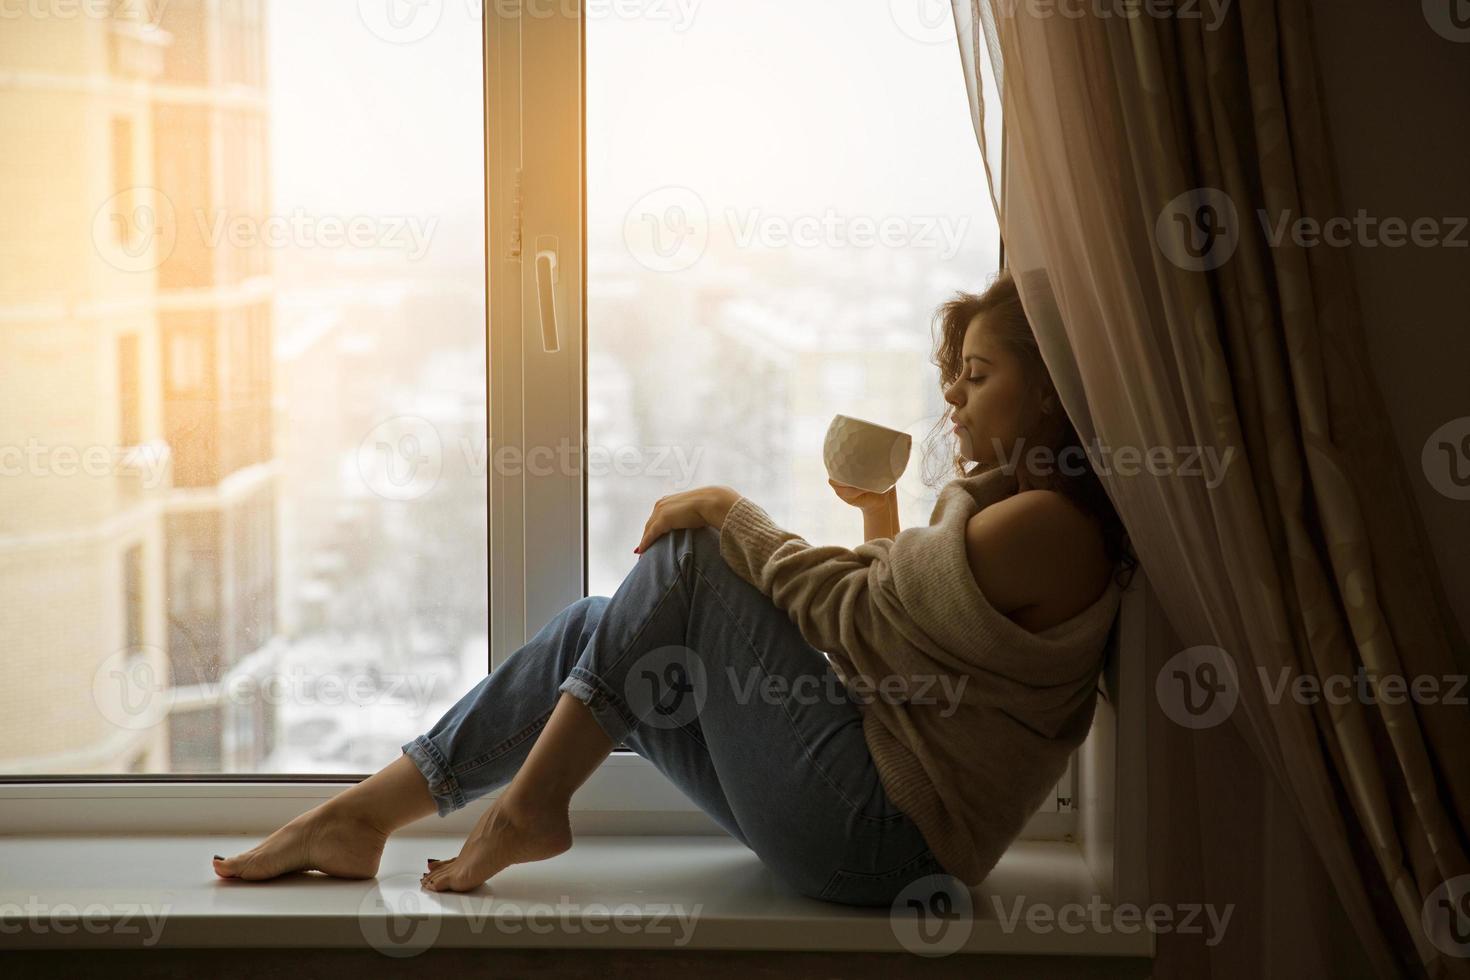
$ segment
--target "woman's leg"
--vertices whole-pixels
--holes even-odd
[[[348,878],[373,877],[388,834],[431,813],[445,814],[505,784],[515,774],[555,705],[560,684],[584,647],[607,598],[590,597],[568,606],[523,647],[458,701],[429,732],[404,745],[405,754],[375,774],[291,821],[256,847],[230,858],[215,857],[214,867],[218,875],[258,881],[296,870],[312,869]]]
[[[703,528],[672,532],[660,557],[679,566],[684,622],[671,621],[664,637],[644,640],[644,649],[661,641],[687,651],[679,671],[660,668],[668,653],[648,655],[658,675],[689,693],[683,709],[673,713],[701,738],[743,839],[780,878],[805,895],[861,905],[888,905],[911,880],[943,872],[918,828],[886,795],[865,737],[861,704],[846,689],[823,653],[807,642],[789,616],[756,588],[735,574],[721,555],[718,531]],[[647,723],[629,740],[657,763],[665,741],[637,742]],[[660,765],[676,784],[681,784],[682,768]],[[564,687],[574,689],[591,652]]]
[[[256,847],[228,859],[216,854],[213,864],[217,876],[259,881],[292,871],[315,870],[343,878],[374,878],[383,848],[391,832],[435,811],[435,802],[429,794],[427,782],[407,756],[401,756],[385,768],[289,822]]]
[[[511,864],[542,860],[571,846],[570,798],[617,744],[583,701],[560,691],[574,668],[592,662],[591,647],[619,651],[618,658],[645,647],[647,639],[659,632],[648,627],[674,607],[666,575],[651,574],[658,561],[644,558],[611,598],[589,597],[568,608],[578,625],[577,642],[552,642],[537,662],[550,669],[535,671],[516,664],[527,656],[523,649],[457,706],[433,731],[405,747],[429,779],[443,813],[510,781],[507,788],[484,813],[455,859],[429,861],[423,884],[428,890],[471,890]],[[636,748],[660,741],[659,759],[678,766],[680,787],[718,822],[740,836],[702,741],[682,730],[620,734]],[[485,730],[504,714],[509,692],[492,683],[502,670],[515,679],[523,705],[553,704],[551,711],[523,724],[499,725],[495,736]],[[538,693],[530,698],[527,688],[533,675]],[[515,750],[491,748],[497,739]]]
[[[786,615],[729,569],[719,554],[717,532],[705,528],[671,531],[646,552],[607,608],[561,688],[565,695],[503,800],[562,829],[569,796],[618,739],[646,757],[789,882],[805,893],[863,904],[890,901],[894,882],[938,870],[919,831],[884,795],[862,732],[862,716],[821,653],[807,644]],[[439,890],[472,889],[506,864],[506,855],[535,850],[529,822],[495,818],[493,808],[454,862],[433,862],[425,886]],[[625,592],[642,597],[637,602],[619,601]]]

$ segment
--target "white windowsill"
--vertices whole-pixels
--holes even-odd
[[[347,788],[347,782],[210,782],[207,777],[185,782],[89,782],[80,776],[77,781],[0,783],[0,837],[35,834],[116,835],[179,835],[264,834]],[[628,752],[615,752],[603,762],[578,792],[572,803],[572,827],[578,835],[725,835],[724,831],[645,759]],[[1077,813],[1037,812],[1020,835],[1024,839],[1059,841],[1073,838],[1078,831]],[[470,805],[441,818],[431,816],[408,830],[414,834],[468,835],[483,810],[481,805]]]
[[[884,910],[851,908],[805,898],[784,886],[740,843],[722,836],[584,836],[568,852],[544,863],[511,867],[472,895],[430,894],[417,887],[426,857],[453,857],[462,839],[457,836],[399,836],[389,842],[376,880],[355,882],[302,874],[265,883],[230,882],[212,876],[210,854],[237,852],[255,841],[237,836],[24,836],[0,837],[0,926],[6,948],[375,947],[403,955],[431,947],[607,947],[727,950],[905,952]],[[1075,845],[1024,840],[1013,847],[974,896],[974,922],[962,953],[1149,957],[1153,954],[1153,936],[1143,929],[1130,933],[1091,925],[1030,929],[1024,914],[1008,928],[997,911],[997,900],[1009,918],[1016,908],[1086,906],[1100,893]]]

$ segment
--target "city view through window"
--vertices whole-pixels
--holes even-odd
[[[209,773],[365,773],[383,766],[483,675],[489,661],[482,7],[457,0],[416,4],[409,20],[390,2],[139,0],[64,15],[22,8],[0,23],[0,117],[7,139],[0,248],[0,617],[11,681],[0,694],[0,774]],[[820,453],[827,422],[838,412],[910,431],[916,451],[899,491],[903,524],[926,523],[936,495],[921,479],[920,444],[942,413],[928,319],[954,289],[979,289],[998,265],[998,238],[964,96],[952,26],[880,3],[710,0],[587,8],[587,591],[610,596],[637,559],[630,551],[657,496],[710,483],[731,484],[813,543],[857,544],[862,517],[830,491]],[[425,449],[408,420],[427,420],[440,449],[431,473],[402,465]],[[642,450],[632,468],[603,464],[623,446]]]

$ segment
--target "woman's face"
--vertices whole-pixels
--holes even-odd
[[[954,430],[959,442],[959,454],[966,459],[989,465],[1016,460],[1016,443],[1035,426],[1039,409],[1037,394],[1029,384],[1021,361],[1008,349],[990,337],[980,315],[968,324],[963,342],[961,372],[957,379],[944,393],[945,400],[952,406],[950,422],[959,426]]]

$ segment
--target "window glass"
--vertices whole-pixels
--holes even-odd
[[[14,5],[0,28],[0,126],[4,139],[0,234],[0,615],[8,682],[0,690],[0,775],[95,773],[308,773],[369,771],[386,764],[487,669],[486,479],[470,465],[485,437],[484,136],[481,15],[477,4],[444,4],[427,30],[405,31],[376,4],[256,0]]]
[[[918,447],[944,409],[931,353],[930,314],[955,288],[981,289],[999,265],[999,237],[970,117],[948,5],[808,0],[710,0],[695,5],[610,5],[586,24],[588,290],[589,592],[610,595],[635,561],[629,529],[641,528],[658,496],[711,483],[729,484],[761,504],[781,523],[816,543],[856,544],[862,537],[862,517],[832,493],[822,460],[822,439],[833,414],[848,414],[912,433],[916,454],[899,487],[903,523],[927,523],[936,495],[919,480]]]

